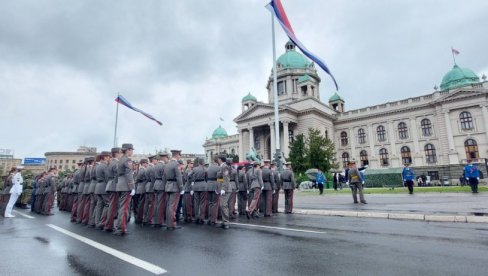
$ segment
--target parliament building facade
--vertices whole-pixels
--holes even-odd
[[[285,46],[286,52],[277,59],[277,71],[280,129],[280,146],[286,158],[289,153],[289,145],[297,134],[307,134],[309,128],[318,129],[336,145],[336,162],[343,166],[352,159],[373,169],[402,167],[404,163],[411,163],[417,174],[429,175],[433,181],[447,176],[451,179],[459,178],[463,164],[469,159],[482,164],[488,156],[488,83],[484,74],[481,79],[472,71],[456,65],[444,75],[440,88],[435,87],[433,93],[353,110],[345,110],[345,100],[336,93],[330,98],[327,105],[320,100],[320,79],[314,64],[296,50],[294,45],[289,42]],[[267,102],[261,102],[249,93],[242,100],[242,112],[233,120],[237,125],[238,134],[230,135],[219,126],[204,144],[205,153],[208,159],[221,152],[238,154],[242,161],[252,147],[264,158],[270,159],[275,151],[273,80],[271,75],[267,83],[268,97]]]

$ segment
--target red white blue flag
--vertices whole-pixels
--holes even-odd
[[[460,53],[458,50],[451,47],[451,50],[453,54],[457,55],[461,54]]]
[[[148,118],[154,121],[160,125],[162,125],[162,123],[156,119],[151,115],[135,107],[130,103],[124,97],[120,95],[118,95],[118,97],[114,100],[119,104],[121,104],[133,110],[142,114]]]
[[[336,81],[334,77],[327,66],[326,63],[317,56],[311,52],[299,41],[294,32],[288,19],[280,0],[272,0],[266,7],[270,12],[274,13],[278,21],[289,38],[301,51],[302,53],[313,61],[329,75],[332,79],[334,83],[337,91],[338,90],[338,86]]]

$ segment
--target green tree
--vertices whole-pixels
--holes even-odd
[[[306,164],[308,168],[317,168],[327,173],[335,165],[333,162],[335,154],[335,147],[331,140],[322,135],[320,130],[316,129],[310,128],[306,139],[305,156]]]
[[[294,139],[294,140],[289,147],[290,149],[289,156],[289,160],[292,164],[294,172],[298,174],[301,174],[305,172],[307,168],[307,163],[305,158],[306,148],[305,142],[305,138],[303,134],[298,134]]]

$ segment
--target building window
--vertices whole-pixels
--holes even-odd
[[[473,159],[478,159],[479,157],[479,155],[477,143],[474,139],[467,139],[464,144],[465,148],[466,156],[468,160]]]
[[[348,144],[348,139],[347,134],[344,130],[343,133],[342,131],[340,135],[341,137],[341,145],[343,146],[347,146]]]
[[[366,143],[366,134],[364,129],[362,128],[361,127],[358,131],[358,140],[359,144],[363,144]]]
[[[460,121],[462,130],[469,130],[474,129],[474,126],[472,117],[471,113],[465,111],[465,112],[460,113],[459,118],[460,116]]]
[[[277,87],[278,91],[278,95],[282,95],[286,94],[286,81],[279,81]]]
[[[381,148],[379,152],[380,158],[380,162],[381,166],[388,166],[389,164],[389,157],[388,152],[386,148]]]
[[[411,152],[409,147],[407,146],[403,146],[401,149],[401,153],[402,161],[405,165],[405,163],[410,164],[412,163]]]
[[[368,155],[366,150],[362,150],[360,153],[360,158],[361,164],[362,166],[369,165]]]
[[[294,141],[294,134],[293,130],[288,130],[289,142],[289,143],[293,143]]]
[[[59,163],[62,164],[63,162],[63,160],[60,160]]]
[[[399,138],[402,139],[407,139],[408,137],[408,133],[407,124],[404,122],[402,122],[398,124],[398,128]]]
[[[439,175],[438,171],[428,171],[427,173],[428,177],[429,175],[430,181],[441,180],[439,179]]]
[[[54,160],[54,163],[57,164],[57,160]]]
[[[72,160],[72,164],[76,164],[76,160]]]
[[[349,162],[349,154],[346,152],[345,151],[342,155],[342,157],[343,167],[347,167]]]
[[[386,132],[384,126],[381,125],[377,127],[377,132],[378,142],[379,140],[381,142],[386,141]]]
[[[430,144],[426,144],[424,148],[426,158],[426,162],[429,163],[435,163],[437,162],[436,151],[434,145]]]
[[[257,150],[261,149],[260,148],[260,142],[259,137],[256,133],[254,136],[254,148]]]
[[[59,168],[60,171],[62,168],[62,166],[60,164],[58,168]]]
[[[69,164],[69,160],[65,160],[65,163],[68,164]]]
[[[431,136],[432,134],[432,128],[431,121],[428,119],[423,119],[421,122],[422,135],[426,137]]]
[[[302,86],[301,88],[302,96],[307,96],[308,92],[307,91],[307,86]]]
[[[235,154],[235,149],[233,147],[231,150],[231,154],[235,155],[233,154]]]

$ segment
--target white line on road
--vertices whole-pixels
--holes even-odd
[[[139,267],[157,275],[163,274],[167,272],[166,270],[160,267],[117,250],[74,233],[52,224],[47,224],[47,226],[53,229],[87,244],[93,247],[113,256],[131,264]]]
[[[326,232],[320,231],[307,230],[288,228],[276,227],[260,225],[251,224],[235,223],[231,223],[229,224],[236,225],[252,227],[270,229],[274,229],[287,231],[300,232],[308,233],[321,234],[326,234]]]
[[[35,217],[28,215],[25,214],[19,211],[15,210],[13,210],[14,212],[20,215],[30,219],[35,219]]]

